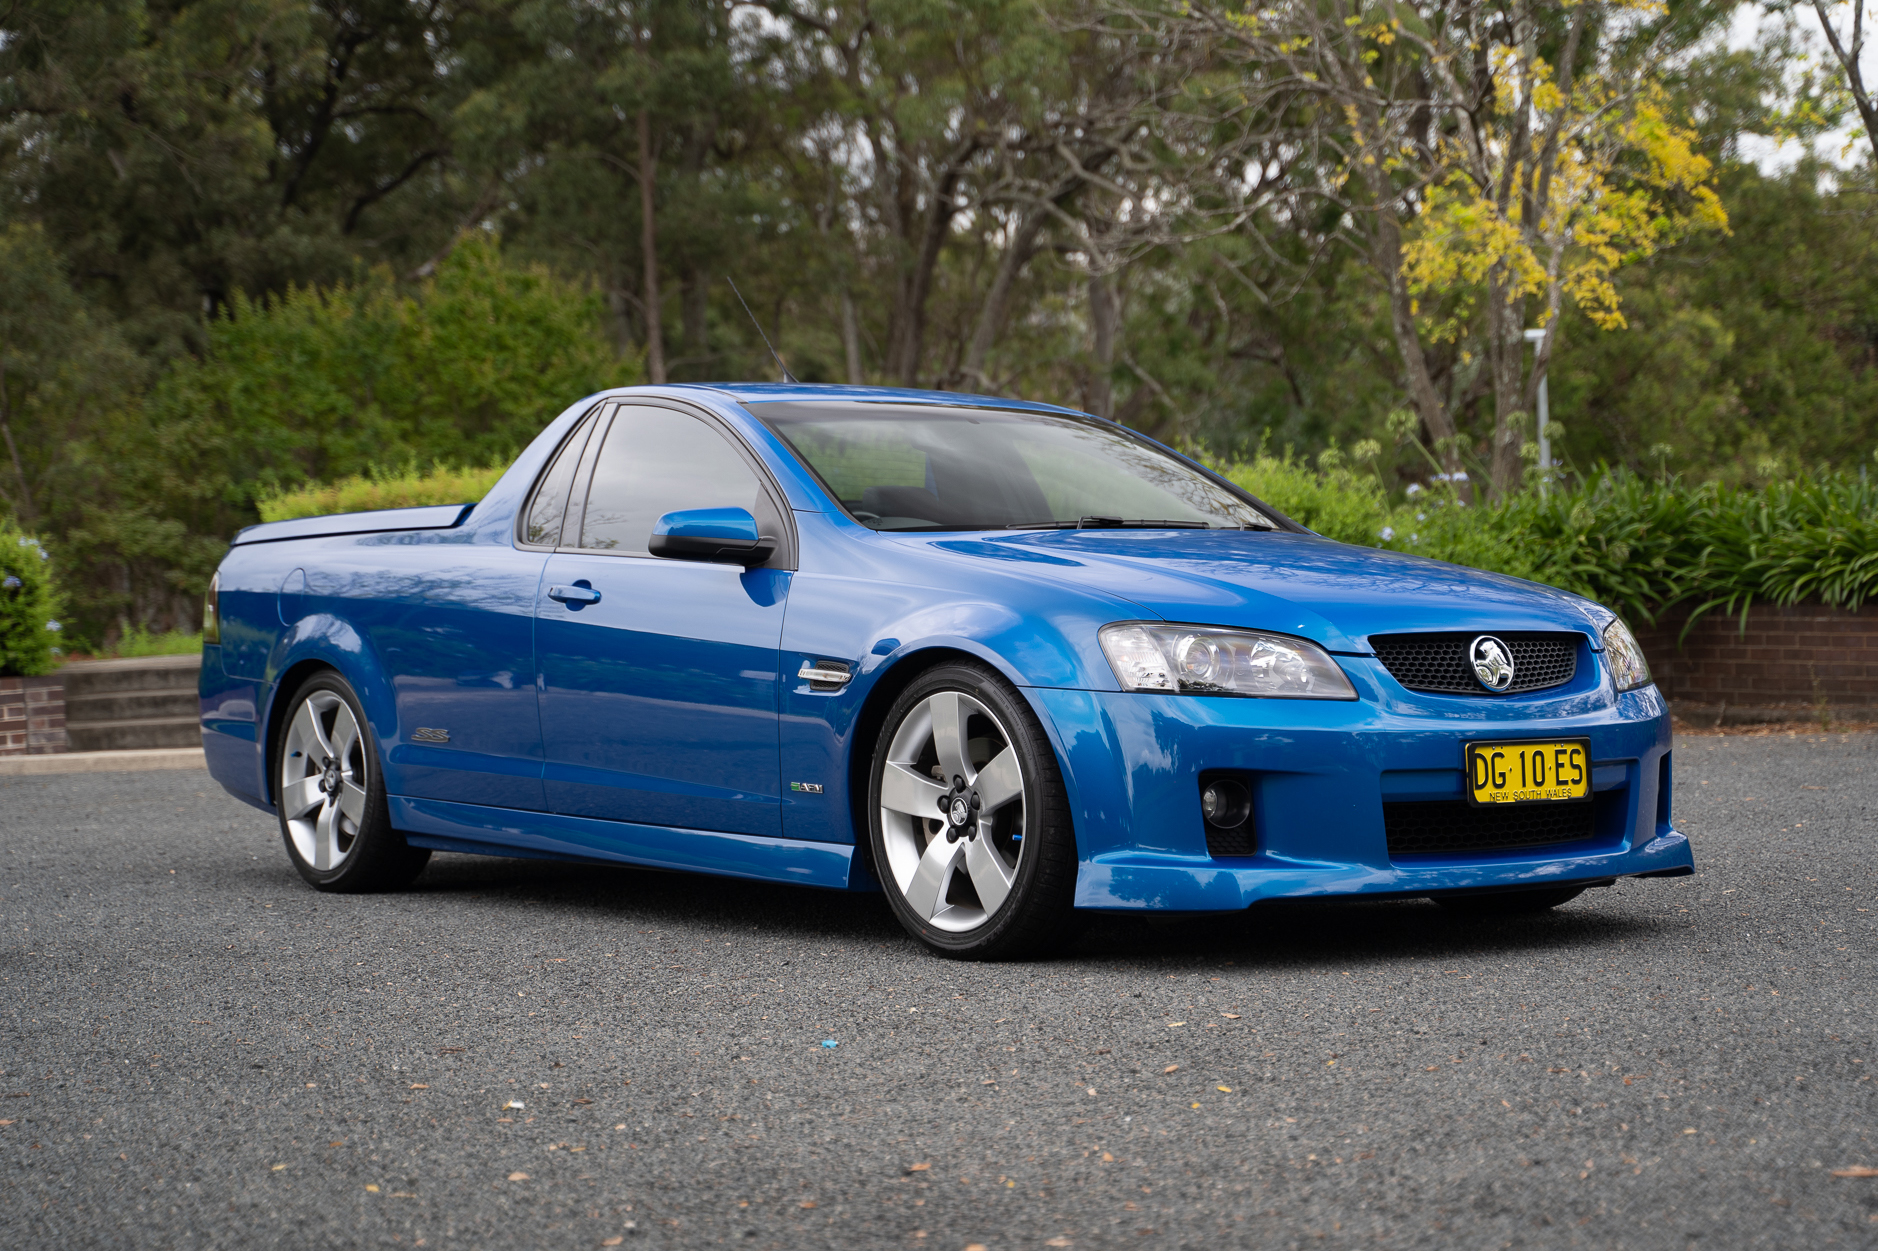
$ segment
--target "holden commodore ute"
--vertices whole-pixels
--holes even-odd
[[[636,865],[840,890],[881,890],[906,929],[938,954],[984,959],[1041,950],[1090,912],[1185,914],[1237,911],[1267,900],[1423,896],[1471,913],[1547,910],[1614,879],[1692,873],[1691,846],[1671,822],[1671,722],[1634,637],[1606,607],[1547,586],[1319,537],[1195,461],[1109,421],[1043,404],[947,393],[788,384],[631,387],[583,399],[551,422],[480,503],[298,519],[247,528],[234,541],[207,596],[201,726],[210,772],[231,793],[275,815],[293,867],[319,891],[392,890],[409,884],[436,851]]]

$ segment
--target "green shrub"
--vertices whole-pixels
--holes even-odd
[[[58,616],[58,599],[49,556],[39,540],[22,532],[6,519],[0,517],[0,676],[35,676],[51,672],[62,652],[58,645],[62,629]]]
[[[305,517],[429,505],[479,502],[507,469],[505,462],[480,469],[462,469],[444,466],[420,473],[415,466],[400,471],[378,470],[348,477],[329,484],[314,484],[265,496],[257,502],[262,519],[269,522]]]
[[[86,629],[95,635],[122,617],[150,618],[115,587],[153,571],[167,583],[171,601],[200,596],[234,532],[261,519],[257,502],[307,484],[373,476],[373,466],[447,463],[481,465],[508,461],[569,403],[594,391],[638,381],[640,369],[607,337],[605,303],[595,290],[504,257],[493,242],[474,235],[463,240],[430,279],[412,289],[398,285],[386,270],[364,272],[351,284],[321,290],[299,289],[266,300],[233,299],[228,313],[207,323],[207,351],[172,363],[137,412],[127,412],[111,434],[112,504],[87,513],[82,526],[63,535],[61,552],[124,571],[81,581]],[[379,505],[338,503],[317,511]]]
[[[1470,508],[1444,492],[1425,490],[1396,504],[1374,479],[1345,467],[1333,454],[1314,471],[1295,457],[1263,455],[1221,469],[1227,476],[1312,529],[1340,541],[1409,552],[1547,583],[1594,599],[1633,621],[1651,621],[1669,609],[1687,610],[1693,620],[1712,610],[1744,615],[1757,602],[1789,605],[1808,600],[1851,610],[1878,598],[1878,487],[1848,474],[1825,474],[1761,489],[1643,478],[1626,470],[1598,469],[1572,489],[1524,493],[1494,507]]]

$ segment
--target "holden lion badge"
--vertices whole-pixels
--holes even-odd
[[[1494,636],[1484,635],[1474,639],[1469,648],[1469,657],[1474,674],[1483,686],[1496,693],[1509,689],[1514,676],[1514,665],[1508,646]]]

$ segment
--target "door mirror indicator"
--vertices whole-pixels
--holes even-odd
[[[659,518],[648,544],[648,551],[654,557],[733,564],[751,568],[770,559],[777,547],[774,539],[763,537],[751,512],[742,508],[708,508],[669,512]]]

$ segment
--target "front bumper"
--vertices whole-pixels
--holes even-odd
[[[1433,698],[1325,702],[1170,696],[1031,688],[1029,693],[1056,742],[1075,815],[1080,863],[1075,904],[1090,909],[1199,912],[1236,910],[1265,899],[1436,893],[1457,890],[1532,887],[1644,874],[1674,875],[1694,869],[1689,842],[1670,822],[1670,721],[1665,702],[1654,686],[1613,697],[1605,687],[1561,698]],[[1566,737],[1591,739],[1595,816],[1593,837],[1569,843],[1506,850],[1392,855],[1386,833],[1384,804],[1457,802],[1463,796],[1462,753],[1467,740]],[[1243,770],[1253,783],[1256,844],[1253,855],[1210,855],[1199,803],[1199,774],[1218,769]]]

